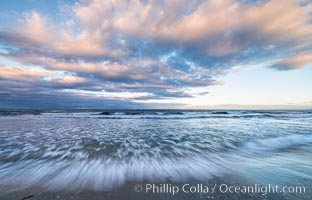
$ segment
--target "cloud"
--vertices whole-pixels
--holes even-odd
[[[301,54],[300,54],[283,59],[282,59],[278,61],[273,65],[270,67],[274,68],[278,70],[291,70],[301,68],[307,65],[312,63],[312,54],[307,53],[303,53]]]
[[[56,22],[49,20],[36,11],[26,14],[22,21],[22,26],[11,28],[10,32],[2,31],[0,35],[4,40],[13,44],[27,51],[32,50],[41,54],[49,54],[51,53],[66,56],[101,56],[105,55],[110,56],[120,56],[124,54],[119,50],[110,49],[106,48],[105,34],[99,31],[96,31],[91,33],[83,30],[76,34],[73,33],[70,24],[66,25],[58,25]]]
[[[79,96],[69,93],[60,92],[56,93],[37,93],[37,90],[36,93],[18,93],[14,94],[8,93],[0,93],[0,107],[3,108],[49,108],[53,109],[60,108],[58,109],[67,108],[127,108],[145,108],[145,105],[132,102],[127,100],[127,101],[116,99],[106,99],[102,97],[101,98],[92,96]]]
[[[46,69],[36,68],[32,68],[28,69],[16,67],[12,67],[0,66],[1,70],[0,78],[17,80],[28,81],[36,80],[39,78],[43,78],[49,76],[54,76],[56,73],[52,71],[44,70]]]
[[[99,27],[109,27],[112,32],[120,33],[124,36],[131,36],[137,38],[149,38],[159,43],[166,43],[178,46],[180,44],[182,48],[186,49],[194,47],[203,54],[214,57],[232,55],[255,45],[263,48],[267,45],[283,46],[286,42],[293,45],[302,45],[302,40],[307,40],[311,39],[312,28],[308,24],[310,17],[311,5],[304,6],[300,6],[300,1],[288,0],[281,2],[276,0],[268,1],[258,4],[245,4],[233,0],[211,1],[167,1],[160,3],[157,1],[132,1],[130,4],[123,1],[112,1],[92,0],[76,5],[74,9],[74,13],[81,22],[85,29],[92,31],[99,30]]]
[[[133,43],[138,43],[143,51],[147,41],[155,43],[154,48],[160,48],[158,54],[167,54],[163,50],[167,47],[168,51],[185,52],[197,50],[198,56],[206,56],[214,58],[238,56],[242,51],[246,51],[255,46],[261,49],[270,47],[279,48],[288,48],[292,49],[299,48],[303,49],[311,47],[311,39],[312,31],[310,22],[311,18],[310,12],[312,5],[308,4],[304,6],[300,5],[300,1],[286,0],[281,3],[277,0],[267,1],[256,4],[246,4],[233,0],[211,1],[144,1],[135,0],[127,2],[119,0],[114,1],[90,0],[74,4],[72,10],[72,19],[59,24],[47,19],[40,14],[34,11],[25,16],[22,26],[12,30],[16,36],[10,40],[26,47],[39,45],[42,52],[42,47],[46,48],[47,53],[51,51],[59,56],[92,56],[117,57],[128,56],[132,58],[140,53],[138,48],[133,48]],[[11,37],[5,30],[1,37]]]
[[[20,67],[13,67],[1,66],[0,64],[1,71],[0,75],[0,79],[17,81],[30,82],[35,82],[39,81],[46,82],[56,82],[58,83],[67,85],[83,83],[87,82],[87,79],[73,75],[70,74],[63,71],[46,70],[46,69],[35,67],[22,68]]]
[[[14,55],[11,58],[18,62],[30,65],[38,65],[46,68],[50,70],[59,70],[71,72],[74,72],[79,75],[85,77],[93,78],[104,81],[109,81],[113,83],[143,84],[150,84],[159,85],[159,89],[165,87],[170,88],[178,86],[201,86],[213,83],[213,80],[208,76],[198,71],[193,71],[185,72],[176,70],[165,64],[156,60],[149,59],[145,60],[134,60],[124,64],[115,62],[113,63],[109,61],[94,62],[86,61],[68,61],[46,57],[25,56]]]
[[[125,1],[121,0],[82,0],[65,7],[64,15],[56,16],[50,13],[43,13],[38,10],[33,10],[23,14],[18,22],[0,27],[0,57],[19,63],[19,67],[2,64],[0,75],[2,83],[14,87],[7,92],[17,93],[27,86],[34,89],[28,92],[38,96],[36,90],[74,95],[101,94],[103,98],[144,99],[195,97],[188,92],[188,88],[204,87],[219,84],[218,77],[228,73],[235,67],[260,63],[275,63],[270,67],[280,70],[288,70],[303,67],[311,62],[312,36],[311,3],[297,0],[287,0],[283,1],[273,0],[244,1],[240,0],[213,0],[209,1],[195,0],[172,0],[168,1],[140,0]]]

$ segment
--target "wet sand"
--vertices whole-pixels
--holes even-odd
[[[194,200],[206,199],[235,200],[274,200],[295,199],[310,200],[309,196],[311,195],[311,188],[307,188],[308,190],[306,194],[288,194],[284,193],[274,194],[268,194],[264,195],[259,193],[247,193],[243,194],[223,193],[217,190],[213,193],[210,192],[206,193],[201,192],[187,193],[180,191],[173,195],[170,193],[159,193],[147,192],[143,190],[139,192],[134,191],[134,187],[138,184],[145,186],[146,182],[140,183],[129,183],[119,188],[109,191],[79,190],[67,190],[49,191],[42,188],[35,187],[24,189],[20,189],[16,190],[12,188],[15,186],[1,186],[1,192],[0,199],[3,200],[70,200],[133,200],[131,199],[140,200],[185,200],[189,199]],[[190,185],[203,184],[212,188],[215,184],[220,185],[226,180],[216,179],[209,182],[195,182],[189,183]],[[180,184],[167,182],[166,184],[178,185],[181,188],[186,183]],[[226,183],[230,185],[234,183]]]

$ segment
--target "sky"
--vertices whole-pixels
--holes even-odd
[[[233,109],[312,109],[312,0],[139,0],[23,0],[1,0],[0,7],[0,108],[146,108]]]

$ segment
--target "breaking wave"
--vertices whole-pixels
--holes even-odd
[[[196,152],[188,152],[181,156],[173,156],[170,154],[158,154],[154,152],[160,149],[149,148],[137,150],[151,152],[151,155],[145,154],[134,156],[126,157],[121,153],[119,157],[113,158],[104,155],[100,157],[73,159],[54,159],[50,160],[46,159],[23,159],[16,162],[1,162],[0,169],[0,179],[2,183],[6,183],[17,184],[23,186],[40,186],[52,190],[65,189],[80,189],[109,190],[121,186],[127,182],[134,181],[142,181],[159,182],[168,181],[179,182],[193,180],[205,181],[215,177],[223,176],[227,173],[235,173],[240,171],[245,165],[261,158],[275,155],[290,148],[295,148],[299,146],[312,144],[312,135],[290,135],[280,137],[259,139],[239,145],[232,145],[232,148],[225,149],[217,152],[208,152],[198,148]],[[174,149],[178,151],[184,149]]]

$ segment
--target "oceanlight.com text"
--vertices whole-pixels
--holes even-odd
[[[302,194],[306,193],[306,189],[304,186],[296,185],[292,186],[292,185],[288,186],[272,185],[271,184],[265,185],[256,184],[252,185],[241,185],[219,184],[189,184],[187,183],[182,185],[166,184],[138,184],[134,186],[134,192],[140,192],[156,194],[169,194],[174,195],[179,193],[208,194],[219,193],[223,194],[227,193],[238,194],[244,194],[251,193],[265,195],[272,193],[293,193]]]

